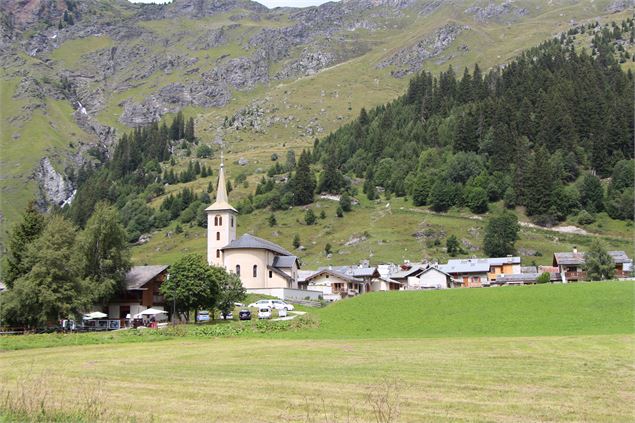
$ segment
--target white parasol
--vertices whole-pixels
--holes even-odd
[[[104,313],[96,311],[84,315],[84,319],[90,320],[91,319],[102,319],[107,317],[108,315]]]

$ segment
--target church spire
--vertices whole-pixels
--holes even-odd
[[[216,196],[215,202],[209,207],[205,210],[229,210],[236,211],[228,202],[228,198],[225,178],[224,169],[224,159],[223,152],[221,149],[221,159]]]
[[[224,171],[224,161],[223,152],[221,149],[221,159],[219,175],[217,191],[216,192],[216,202],[220,203],[222,202],[227,203],[228,201]]]

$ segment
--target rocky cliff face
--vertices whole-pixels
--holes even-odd
[[[395,69],[390,72],[395,77],[400,78],[420,70],[426,60],[437,57],[441,54],[451,45],[461,32],[469,30],[469,26],[462,26],[455,24],[448,24],[438,29],[432,34],[416,42],[415,44],[402,49],[393,55],[380,62],[376,67],[381,68],[394,65]]]
[[[74,188],[69,180],[60,173],[55,170],[49,158],[45,157],[40,161],[39,165],[34,174],[35,179],[38,183],[39,191],[39,197],[37,201],[38,205],[44,210],[53,205],[61,206],[72,199]]]

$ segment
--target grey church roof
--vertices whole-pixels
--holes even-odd
[[[166,265],[152,265],[148,266],[136,266],[132,267],[125,277],[126,290],[136,290],[141,289],[142,286],[154,278],[169,267]]]
[[[276,256],[273,261],[272,266],[275,268],[291,268],[298,259],[296,256],[290,255],[292,256]]]
[[[239,238],[231,242],[220,250],[241,249],[264,249],[286,256],[292,256],[292,254],[280,246],[274,243],[258,237],[254,236],[250,234],[244,234]]]

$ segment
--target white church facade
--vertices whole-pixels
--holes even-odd
[[[238,211],[228,203],[224,170],[224,166],[221,158],[221,163],[215,202],[206,209],[207,217],[207,260],[210,265],[224,267],[227,271],[237,274],[240,278],[244,287],[250,292],[256,292],[272,295],[283,298],[292,298],[303,299],[307,297],[317,299],[319,293],[312,291],[298,289],[298,276],[299,262],[297,257],[277,244],[246,233],[237,239]]]

